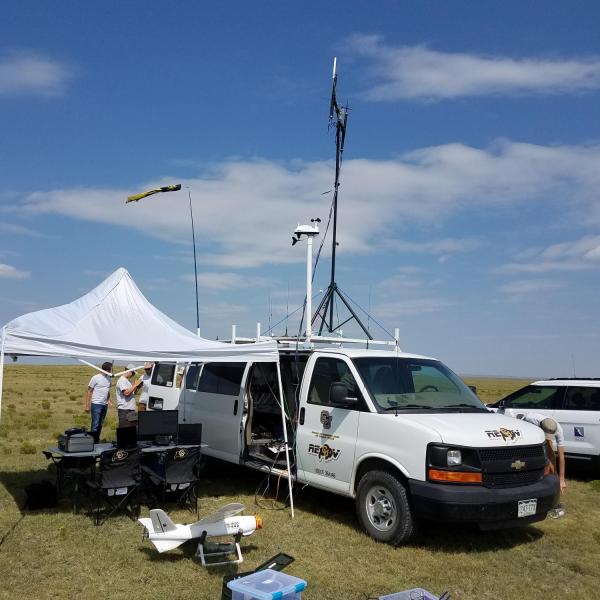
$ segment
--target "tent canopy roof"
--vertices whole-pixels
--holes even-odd
[[[120,361],[221,361],[228,362],[249,360],[275,363],[278,359],[276,342],[265,342],[237,345],[208,340],[197,336],[168,317],[149,302],[139,289],[126,269],[119,268],[97,287],[71,303],[22,315],[6,324],[4,350],[5,354],[79,358],[95,360],[108,358]]]

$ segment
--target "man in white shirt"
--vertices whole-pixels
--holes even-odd
[[[141,383],[142,391],[138,401],[138,411],[145,411],[147,408],[149,397],[149,386],[151,378],[151,374],[154,363],[150,362],[146,362],[144,365],[144,373],[140,378],[137,383]]]
[[[90,431],[94,436],[96,443],[99,441],[102,427],[110,401],[110,392],[112,365],[109,361],[102,364],[102,373],[98,373],[91,378],[87,388],[85,403],[85,411],[91,413],[91,420]]]
[[[116,388],[118,415],[118,427],[122,427],[135,426],[137,421],[135,393],[141,385],[141,380],[133,384],[129,381],[134,376],[135,365],[129,364],[127,367],[127,371],[123,373],[117,382]]]

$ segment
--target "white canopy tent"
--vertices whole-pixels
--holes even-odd
[[[5,356],[40,356],[78,359],[82,361],[109,359],[126,362],[157,361],[202,362],[277,362],[280,379],[279,358],[276,341],[242,344],[232,344],[208,340],[197,336],[168,317],[149,302],[139,289],[126,269],[119,268],[97,287],[73,302],[56,307],[28,313],[9,322],[2,328],[0,346],[0,416],[2,404],[2,385]],[[285,411],[282,403],[282,416],[285,433]],[[280,398],[284,397],[280,380]]]

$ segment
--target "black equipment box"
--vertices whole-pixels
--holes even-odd
[[[65,434],[60,434],[58,442],[58,447],[65,452],[86,452],[93,451],[94,447],[94,437],[84,432],[69,435],[66,431]]]

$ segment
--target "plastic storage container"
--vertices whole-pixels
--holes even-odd
[[[232,590],[232,600],[301,600],[302,592],[306,587],[307,583],[303,580],[272,569],[266,569],[244,577],[228,582],[227,587]]]
[[[438,596],[434,595],[427,591],[421,588],[413,588],[415,589],[407,590],[383,596],[380,596],[379,600],[438,600]]]

